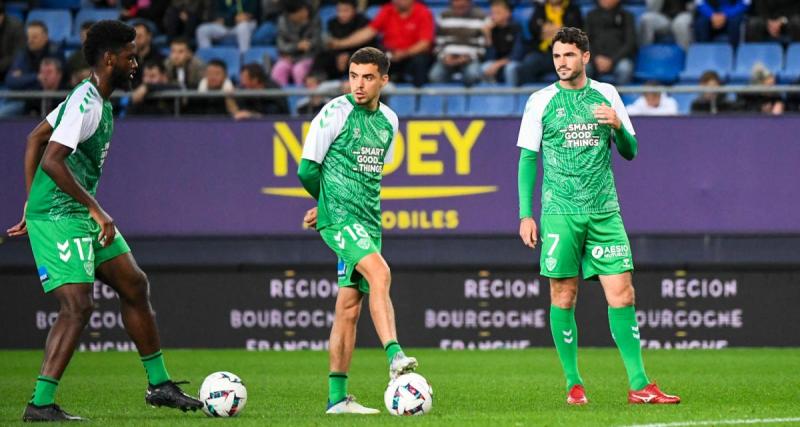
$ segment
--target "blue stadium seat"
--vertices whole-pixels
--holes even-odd
[[[508,94],[478,94],[469,96],[469,108],[468,112],[470,115],[493,116],[507,116],[515,114],[516,111],[515,96]],[[506,87],[503,85],[488,83],[481,83],[476,87],[487,88],[495,88]]]
[[[223,61],[227,64],[227,69],[229,77],[233,78],[239,75],[241,58],[238,48],[232,47],[215,47],[199,48],[196,53],[199,58],[207,62],[213,59],[219,59]]]
[[[270,66],[277,60],[277,48],[272,46],[266,47],[251,47],[248,51],[244,53],[242,60],[242,64],[247,64],[255,62],[264,66]]]
[[[424,94],[419,96],[419,100],[418,107],[414,113],[414,116],[442,116],[444,109],[444,96],[440,95],[432,95]]]
[[[466,115],[467,113],[468,102],[467,97],[464,93],[460,95],[443,95],[443,106],[444,110],[443,113],[449,116],[457,115]],[[460,83],[440,83],[438,84],[430,84],[425,87],[429,88],[464,88],[464,85]]]
[[[416,111],[416,105],[417,97],[414,95],[390,95],[388,102],[389,106],[394,110],[397,115],[401,117],[414,115]],[[413,85],[409,84],[396,84],[395,87],[399,89],[413,88]]]
[[[624,9],[631,13],[634,17],[637,27],[642,16],[646,11],[646,6],[642,4],[639,5],[625,4]]]
[[[324,32],[328,31],[327,25],[329,20],[336,17],[336,5],[326,5],[319,8],[318,14],[323,31]]]
[[[680,72],[684,66],[684,53],[680,46],[673,44],[652,44],[641,48],[638,53],[634,74],[634,78],[640,81],[655,80],[667,84],[674,83],[678,78]]]
[[[678,105],[679,114],[684,115],[690,114],[691,103],[698,97],[698,93],[678,93],[670,95],[677,101]]]
[[[380,10],[381,6],[379,5],[373,5],[369,7],[368,7],[365,12],[366,17],[371,20],[374,19]]]
[[[266,21],[257,27],[252,36],[251,41],[253,45],[266,46],[274,45],[276,40],[277,32],[277,26],[272,22]]]
[[[706,71],[715,70],[723,81],[727,79],[733,68],[733,62],[734,54],[732,46],[726,43],[696,43],[689,46],[686,59],[686,65],[684,69],[680,74],[680,81],[688,83],[698,83],[701,75]]]
[[[731,75],[731,81],[740,83],[749,81],[752,71],[753,66],[757,63],[761,63],[773,73],[779,72],[783,67],[783,51],[781,45],[777,43],[742,43],[737,50],[735,67]]]
[[[39,8],[48,9],[63,9],[67,8],[72,9],[77,9],[81,8],[81,0],[39,0],[38,5]]]
[[[525,5],[517,5],[512,12],[512,18],[521,28],[522,35],[524,40],[529,40],[532,38],[528,24],[533,14],[534,9],[533,6]]]
[[[800,43],[791,43],[786,52],[786,60],[784,69],[778,74],[780,83],[796,83],[800,77]]]
[[[24,2],[7,2],[5,5],[5,12],[7,15],[14,16],[20,20],[21,22],[25,22],[25,15],[28,9],[28,4]]]
[[[86,22],[95,22],[103,20],[115,20],[119,18],[120,14],[119,9],[81,9],[76,14],[72,28],[72,32],[66,40],[66,45],[72,47],[76,47],[80,46],[80,29],[82,24]]]
[[[35,9],[30,11],[27,18],[27,23],[34,21],[42,21],[47,27],[50,40],[57,43],[61,43],[70,35],[72,27],[72,18],[69,10],[65,9],[58,10],[50,9]]]

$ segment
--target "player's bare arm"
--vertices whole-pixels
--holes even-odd
[[[35,173],[51,135],[53,131],[52,127],[46,120],[42,120],[32,132],[28,135],[24,160],[24,165],[26,185],[26,195],[30,192],[31,187]],[[27,226],[25,218],[25,208],[23,208],[23,214],[20,222],[6,230],[9,237],[23,236],[27,233]]]
[[[105,247],[109,245],[114,239],[116,232],[113,220],[100,206],[94,197],[84,188],[79,184],[65,162],[67,157],[72,153],[71,148],[56,142],[51,142],[46,146],[41,164],[42,169],[55,183],[60,189],[88,208],[91,216],[100,227],[101,231],[98,237],[99,242]]]

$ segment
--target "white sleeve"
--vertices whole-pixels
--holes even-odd
[[[392,126],[392,140],[390,144],[384,157],[384,164],[390,164],[394,159],[394,155],[398,132],[399,132],[399,120],[395,112],[387,107],[383,104],[380,105],[381,110],[390,122]]]
[[[622,124],[631,135],[635,135],[635,132],[627,111],[621,98],[615,89],[612,96],[611,105],[615,111]]]
[[[552,85],[532,94],[527,101],[520,126],[517,143],[518,147],[527,149],[535,152],[539,152],[541,144],[543,128],[542,119],[545,109],[557,91],[556,86]]]
[[[343,97],[339,97],[329,102],[317,115],[312,121],[307,135],[303,145],[302,158],[314,161],[319,164],[322,163],[330,147],[343,128],[350,111],[352,111],[352,105]]]
[[[99,124],[102,113],[102,104],[96,100],[94,95],[85,90],[78,89],[74,91],[67,101],[63,112],[51,136],[50,141],[59,143],[68,147],[74,151],[80,143],[86,140],[94,134]]]
[[[58,116],[59,112],[64,104],[64,100],[61,103],[46,116],[46,120],[50,125],[51,127],[55,128],[55,126]]]

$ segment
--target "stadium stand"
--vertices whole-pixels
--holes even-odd
[[[686,62],[685,67],[680,74],[680,81],[684,83],[697,83],[702,73],[708,70],[715,70],[724,81],[726,81],[733,68],[734,51],[731,45],[723,43],[695,43],[689,47],[686,57]]]
[[[41,21],[47,26],[49,38],[52,42],[60,43],[69,37],[72,31],[72,17],[69,10],[57,10],[36,9],[29,11],[26,22],[27,23],[34,21]]]

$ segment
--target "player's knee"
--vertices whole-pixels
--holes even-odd
[[[358,321],[360,314],[360,305],[351,305],[353,306],[340,307],[337,309],[336,316],[342,321],[349,324],[354,324]]]
[[[371,280],[370,283],[371,292],[374,290],[381,291],[389,289],[391,284],[391,271],[388,265],[384,265],[378,269],[371,275],[372,282]]]
[[[561,286],[551,286],[551,303],[557,307],[567,309],[574,307],[577,299],[577,290],[571,287]]]
[[[629,286],[621,289],[613,294],[609,295],[608,302],[610,306],[615,308],[624,307],[630,306],[635,304],[635,292],[633,286]]]
[[[125,298],[130,304],[147,304],[149,300],[149,281],[146,274],[142,270],[138,269],[129,280],[129,286],[126,287],[127,291],[125,295],[121,297]]]
[[[80,295],[62,301],[60,312],[60,315],[65,317],[73,321],[79,322],[83,324],[87,323],[94,309],[93,302],[89,295]]]

